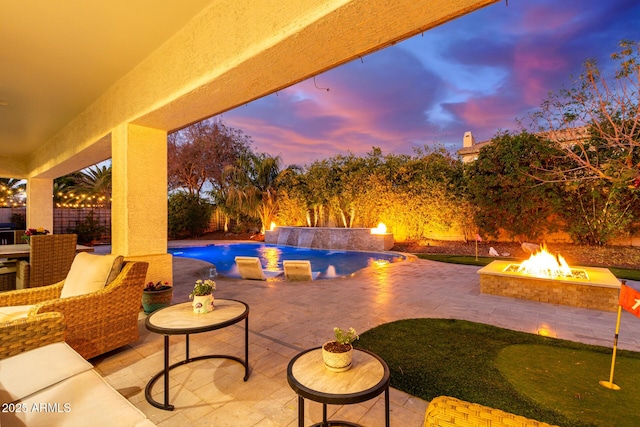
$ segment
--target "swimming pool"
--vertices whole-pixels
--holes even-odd
[[[312,272],[320,272],[318,279],[324,279],[345,276],[375,263],[396,262],[406,259],[402,254],[352,251],[342,251],[302,248],[287,246],[279,246],[270,244],[248,243],[233,243],[202,246],[171,248],[167,251],[175,256],[198,259],[209,262],[215,265],[218,274],[229,277],[239,277],[235,261],[235,256],[250,256],[260,258],[263,269],[270,271],[282,271],[282,260],[311,260]]]

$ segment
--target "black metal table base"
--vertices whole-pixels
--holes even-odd
[[[314,424],[310,427],[362,427],[361,425],[345,421],[342,421],[332,420],[325,423],[322,422]]]
[[[145,388],[145,398],[151,405],[160,409],[169,410],[174,410],[174,405],[169,404],[169,372],[176,367],[193,362],[205,359],[222,358],[232,360],[237,362],[244,366],[245,370],[245,374],[243,379],[246,383],[249,377],[248,352],[248,316],[245,320],[245,359],[243,360],[236,356],[224,355],[206,355],[189,358],[189,334],[186,334],[186,359],[169,366],[169,335],[164,335],[164,369],[152,377]],[[152,396],[152,389],[154,385],[160,377],[164,377],[164,403],[157,402]]]
[[[312,425],[311,427],[363,427],[359,424],[347,421],[333,420],[327,420],[327,404],[323,402],[323,421]],[[385,426],[390,427],[390,408],[389,387],[387,386],[384,391],[385,395]],[[298,423],[299,427],[304,427],[304,398],[298,394]]]

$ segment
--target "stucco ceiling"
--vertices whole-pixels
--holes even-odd
[[[102,93],[210,4],[213,0],[116,0],[112,1],[72,0],[28,1],[0,0],[0,147],[4,156],[17,157],[27,155],[54,136],[63,124],[68,122],[86,108]]]

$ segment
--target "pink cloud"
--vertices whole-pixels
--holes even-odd
[[[512,128],[515,122],[516,112],[519,108],[512,101],[505,98],[493,96],[494,97],[476,98],[470,99],[463,103],[454,103],[446,105],[447,109],[459,117],[469,128],[491,128],[496,130],[501,129]]]
[[[304,163],[350,151],[358,154],[370,151],[372,146],[382,147],[383,152],[410,153],[413,146],[438,141],[450,146],[461,145],[462,135],[467,129],[475,133],[477,139],[489,139],[499,130],[515,129],[515,118],[525,118],[552,92],[568,83],[569,75],[579,73],[581,64],[589,57],[607,58],[618,40],[636,35],[640,6],[634,0],[543,0],[532,2],[513,0],[508,7],[498,4],[451,22],[426,33],[424,39],[397,45],[317,76],[315,82],[311,79],[224,114],[223,120],[253,137],[256,150],[282,155],[284,163]]]
[[[558,76],[567,76],[570,65],[565,57],[553,49],[546,49],[542,50],[538,47],[526,43],[516,47],[514,54],[514,61],[512,71],[516,88],[514,89],[519,90],[524,102],[532,106],[539,106],[542,101],[546,98],[550,90],[554,88]]]

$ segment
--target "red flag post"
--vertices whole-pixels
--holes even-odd
[[[625,284],[626,282],[622,280],[622,286],[621,284],[619,303],[622,308],[640,318],[640,292],[639,292]]]
[[[613,390],[620,390],[619,386],[613,383],[613,379],[617,346],[622,307],[623,308],[638,317],[640,317],[640,292],[626,285],[626,281],[622,280],[619,296],[619,304],[613,348],[612,362],[609,381],[599,381],[600,385]]]

